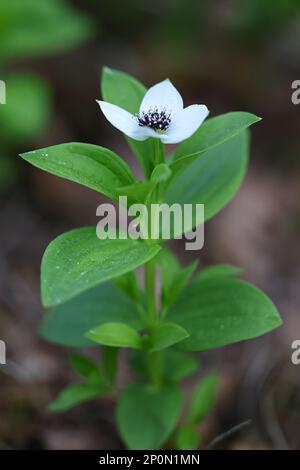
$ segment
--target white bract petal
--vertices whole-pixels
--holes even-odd
[[[199,105],[195,104],[190,106],[186,108],[180,113],[175,117],[166,133],[161,135],[161,142],[168,144],[175,144],[185,140],[195,133],[207,116],[208,116],[209,112],[205,105]]]
[[[118,106],[102,101],[97,101],[100,107],[107,120],[115,127],[122,132],[133,139],[142,141],[148,138],[149,136],[145,131],[144,127],[139,126],[137,118],[133,115],[127,111],[123,109]]]
[[[140,114],[147,113],[151,110],[157,109],[160,111],[165,110],[172,115],[176,114],[183,110],[183,101],[181,95],[169,80],[165,80],[151,87],[146,93],[142,101],[140,108]]]
[[[145,138],[149,138],[150,137],[155,138],[159,138],[160,140],[161,135],[153,129],[148,127],[144,127],[146,126],[140,128],[143,133],[144,136],[145,134]]]

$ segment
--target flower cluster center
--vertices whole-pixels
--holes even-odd
[[[144,126],[148,127],[157,131],[166,131],[171,123],[171,114],[165,109],[159,111],[157,107],[153,109],[150,109],[147,113],[143,112],[137,116],[139,126],[143,127]]]

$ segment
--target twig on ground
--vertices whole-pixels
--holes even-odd
[[[215,437],[207,447],[207,450],[211,450],[218,446],[220,443],[228,439],[238,432],[242,430],[247,426],[251,424],[252,421],[249,419],[237,425],[226,431]]]

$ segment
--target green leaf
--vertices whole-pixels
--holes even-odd
[[[207,120],[203,124],[191,137],[183,142],[177,147],[173,160],[170,165],[172,170],[175,172],[184,168],[197,158],[203,153],[225,142],[243,131],[253,124],[261,120],[262,119],[250,113],[242,112],[231,112]]]
[[[181,268],[179,272],[175,275],[172,283],[168,291],[164,293],[163,301],[164,307],[169,308],[171,304],[173,304],[177,299],[181,292],[187,284],[194,272],[197,267],[198,261],[196,260],[185,268]]]
[[[114,199],[118,199],[118,193],[117,188],[134,182],[134,178],[129,168],[125,162],[113,152],[105,148],[90,144],[76,143],[67,143],[53,146],[34,151],[21,154],[21,157],[36,167],[58,176],[86,186],[103,194]]]
[[[49,123],[50,115],[52,110],[51,101],[51,94],[48,84],[40,78],[32,74],[19,74],[15,76],[1,77],[1,79],[5,79],[6,87],[6,104],[0,107],[0,117],[1,139],[12,147],[24,141],[28,141],[37,137],[44,131]]]
[[[158,264],[161,274],[163,290],[168,291],[171,287],[172,283],[180,271],[181,267],[179,262],[174,254],[170,250],[165,247],[163,247],[156,257],[154,261]]]
[[[155,155],[155,138],[150,138],[144,141],[140,141],[132,139],[133,138],[125,137],[132,151],[136,156],[141,168],[143,169],[146,178],[150,178],[153,167],[153,155]]]
[[[118,359],[119,349],[114,347],[107,346],[103,346],[101,349],[101,354],[103,365],[103,371],[107,381],[115,388],[116,387],[116,383],[118,368]]]
[[[274,305],[266,295],[254,286],[245,282],[228,278],[221,278],[217,277],[199,282],[192,282],[182,293],[176,304],[172,306],[167,318],[181,325],[191,336],[179,344],[180,348],[187,351],[199,351],[223,346],[262,335],[278,327],[281,323],[281,319]]]
[[[194,355],[181,352],[171,348],[164,350],[161,365],[161,376],[165,382],[178,382],[195,373],[200,368],[199,360]],[[136,350],[132,352],[130,357],[131,365],[140,378],[144,380],[147,379],[148,367],[148,354],[144,351]]]
[[[126,73],[106,67],[104,67],[102,71],[101,89],[104,100],[120,107],[134,114],[138,112],[142,100],[146,92],[146,88],[138,80]]]
[[[117,105],[133,114],[138,113],[142,100],[147,90],[139,81],[127,74],[122,72],[105,67],[102,72],[101,86],[102,96],[105,101]],[[137,157],[139,162],[145,173],[146,177],[150,177],[152,165],[152,159],[155,152],[155,139],[148,139],[142,142],[130,138],[126,138],[132,150]]]
[[[203,420],[211,411],[215,403],[217,397],[218,387],[218,378],[216,374],[209,374],[203,379],[199,383],[194,391],[190,402],[187,419],[189,424],[195,424]]]
[[[114,281],[114,283],[118,289],[119,289],[123,292],[130,298],[134,301],[138,301],[139,300],[142,293],[141,292],[138,285],[136,274],[134,271],[131,271],[122,276],[117,277]]]
[[[100,376],[100,373],[98,365],[92,360],[86,356],[74,353],[71,353],[69,358],[72,366],[74,370],[82,376],[88,378],[97,374]]]
[[[149,181],[140,181],[129,185],[120,187],[116,191],[119,196],[127,196],[129,200],[128,203],[133,203],[137,202],[140,203],[144,203],[147,197],[152,191],[155,187],[156,183]]]
[[[164,362],[164,377],[169,381],[180,381],[189,376],[192,375],[198,371],[200,367],[200,362],[198,358],[194,355],[181,352],[174,349],[166,349],[166,354]]]
[[[139,240],[125,239],[126,240],[112,239],[99,240],[94,227],[89,227],[72,230],[60,236],[50,243],[44,254],[41,269],[41,287],[43,304],[47,307],[57,305],[66,301],[86,290],[108,280],[126,273],[136,268],[151,259],[160,249],[159,245],[145,243]]]
[[[129,326],[123,323],[113,323],[111,322],[103,324],[92,329],[85,333],[85,336],[98,344],[115,347],[134,348],[140,349],[142,345],[141,341],[141,337],[136,330]]]
[[[151,177],[151,181],[155,183],[166,182],[164,181],[168,180],[172,173],[170,166],[164,163],[159,163],[161,164],[156,165],[152,172]]]
[[[179,273],[177,273],[173,280],[171,288],[173,291],[172,296],[177,296],[188,282],[194,273],[198,265],[198,260],[196,260],[183,268],[181,268]]]
[[[94,29],[91,21],[83,12],[76,9],[68,2],[61,0],[12,0],[1,0],[0,7],[0,54],[1,60],[6,60],[10,59],[32,57],[66,51],[78,45],[89,38]]]
[[[193,281],[197,281],[201,282],[201,281],[217,277],[235,277],[241,274],[242,273],[242,269],[231,265],[221,264],[219,265],[215,265],[209,266],[200,271],[195,277]]]
[[[193,450],[198,449],[200,438],[200,434],[196,427],[195,426],[190,424],[186,424],[178,429],[176,432],[175,439],[176,450]]]
[[[136,329],[123,323],[116,323],[108,322],[92,329],[85,333],[85,336],[98,344],[115,347],[127,347],[140,349],[143,347],[152,352],[158,351],[169,347],[181,341],[189,336],[187,332],[179,325],[172,323],[160,323],[151,329],[149,336],[140,336]]]
[[[249,145],[248,140],[248,134],[244,131],[237,136],[229,140],[215,148],[208,151],[188,166],[179,176],[172,180],[168,188],[166,196],[166,202],[170,205],[174,203],[185,204],[204,204],[205,220],[209,219],[221,210],[232,198],[239,188],[245,174],[248,158]],[[191,228],[195,226],[195,216]]]
[[[162,303],[164,309],[168,308],[177,298],[193,274],[199,262],[195,261],[186,267],[185,268],[181,267],[175,255],[165,248],[164,247],[158,254],[155,259],[161,271],[162,285]]]
[[[120,434],[128,449],[133,450],[152,450],[159,449],[162,444],[166,441],[172,432],[179,418],[182,400],[180,390],[176,385],[172,385],[161,388],[155,388],[151,386],[143,384],[130,384],[121,394],[119,402],[117,406],[117,423]]]
[[[132,301],[115,287],[112,282],[107,282],[87,291],[67,302],[52,309],[43,317],[40,329],[40,332],[43,338],[53,343],[71,347],[86,347],[95,346],[95,344],[83,336],[85,332],[102,323],[113,322],[123,322],[134,328],[141,328],[141,324],[139,315],[135,305]]]
[[[186,330],[177,324],[168,322],[169,323],[160,323],[153,328],[149,337],[149,350],[152,352],[158,351],[169,347],[183,340],[189,336]]]
[[[71,385],[62,390],[57,399],[49,405],[49,411],[56,412],[61,412],[66,411],[71,408],[82,403],[101,396],[107,393],[108,389],[101,384],[93,383],[89,383],[85,384],[83,383],[81,384],[77,384]]]
[[[232,198],[239,188],[245,174],[248,158],[249,148],[248,131],[244,131],[232,138],[221,145],[205,153],[195,161],[190,164],[182,173],[171,179],[166,192],[165,201],[170,207],[174,204],[180,204],[184,213],[184,204],[193,204],[193,216],[191,222],[185,220],[184,228],[180,232],[187,232],[197,225],[196,210],[196,204],[204,204],[205,220],[207,220],[220,211]],[[171,226],[170,234],[170,238],[174,237],[175,232]],[[180,235],[177,228],[176,235]]]

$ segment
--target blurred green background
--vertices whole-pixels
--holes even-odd
[[[197,256],[202,266],[211,263],[232,263],[244,268],[244,278],[249,279],[269,294],[282,313],[284,326],[266,337],[203,354],[203,370],[216,369],[222,378],[219,402],[214,414],[201,427],[204,448],[216,435],[249,418],[253,419],[249,426],[221,444],[221,448],[256,449],[300,448],[299,432],[300,418],[299,368],[290,363],[291,341],[300,338],[300,159],[300,107],[291,103],[292,82],[300,78],[300,0],[164,0],[87,0],[0,0],[0,79],[6,82],[6,104],[0,106],[0,338],[7,342],[8,364],[0,369],[0,448],[87,449],[121,448],[113,423],[113,400],[84,405],[62,415],[49,415],[46,408],[61,387],[71,381],[66,352],[41,340],[36,332],[42,311],[39,299],[39,266],[42,253],[49,241],[64,230],[96,222],[95,211],[102,198],[87,189],[36,170],[17,157],[20,152],[68,141],[84,141],[110,147],[124,157],[140,176],[140,171],[120,134],[105,121],[95,101],[99,96],[100,69],[105,65],[133,74],[148,86],[169,77],[182,93],[186,104],[203,103],[209,107],[212,116],[234,110],[249,111],[262,117],[263,121],[252,130],[251,160],[246,180],[235,199],[218,215],[206,225],[205,247],[200,253],[185,252],[179,241],[170,244],[185,264]],[[120,377],[121,385],[130,378],[124,357]],[[192,384],[187,380],[185,387],[187,397]]]

